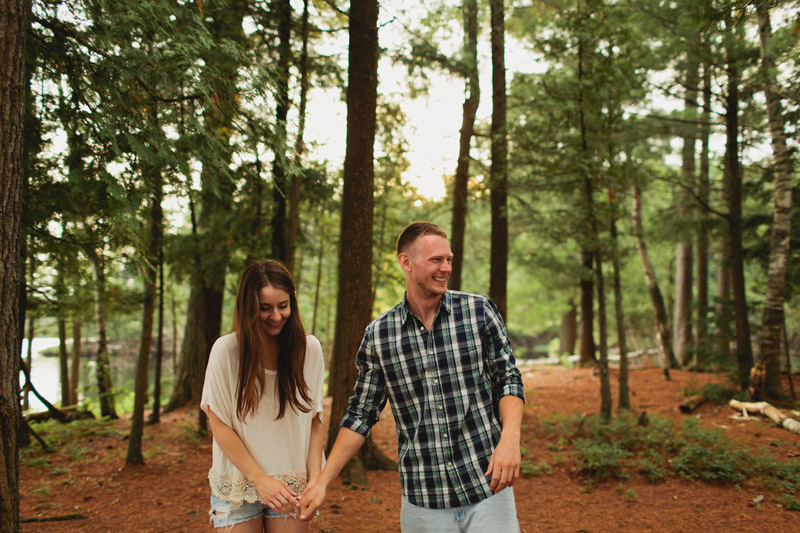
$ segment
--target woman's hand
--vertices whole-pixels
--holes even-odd
[[[297,494],[289,488],[287,484],[277,479],[265,475],[255,482],[254,486],[258,492],[262,502],[279,514],[294,516],[298,511],[299,503]]]

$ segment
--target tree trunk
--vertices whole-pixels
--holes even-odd
[[[677,248],[674,331],[674,350],[682,367],[688,365],[693,353],[692,313],[693,265],[693,237],[695,226],[691,223],[689,231],[681,227]],[[688,51],[685,81],[684,112],[688,123],[684,125],[681,174],[682,188],[679,194],[679,220],[691,220],[694,212],[693,206],[695,202],[692,192],[695,188],[696,130],[694,123],[696,117],[699,62],[694,51]]]
[[[661,359],[661,365],[666,380],[670,379],[669,370],[675,360],[672,344],[672,335],[665,303],[663,298],[647,248],[643,228],[641,191],[635,178],[633,184],[633,228],[649,294],[654,308],[657,338],[660,345]]]
[[[276,71],[277,76],[276,87],[276,120],[274,145],[273,176],[273,214],[271,223],[272,233],[272,257],[286,263],[288,259],[287,231],[288,227],[287,212],[287,162],[286,145],[287,127],[286,123],[289,105],[288,87],[289,83],[291,55],[291,41],[292,9],[290,0],[277,0],[272,3],[275,17],[277,17],[279,42],[278,46],[279,56]]]
[[[61,396],[61,408],[70,405],[69,383],[70,383],[69,375],[68,352],[66,344],[67,339],[66,324],[66,320],[62,317],[57,318],[57,327],[59,342],[59,369]]]
[[[71,358],[70,385],[69,383],[70,398],[69,405],[77,405],[79,400],[80,373],[82,334],[82,320],[75,318],[73,321],[72,335],[73,339]]]
[[[617,336],[620,355],[618,383],[618,405],[619,409],[631,410],[629,395],[627,345],[622,291],[617,229],[616,220],[617,215],[615,194],[612,189],[609,194],[611,208],[610,213],[610,230],[612,247],[613,286],[615,302],[615,315],[617,331]]]
[[[0,287],[0,368],[4,369],[0,376],[0,479],[0,532],[19,532],[19,493],[18,428],[21,423],[19,396],[19,374],[22,331],[25,319],[20,317],[20,288],[24,281],[21,275],[23,267],[20,261],[21,251],[21,212],[23,175],[25,71],[25,39],[28,26],[27,18],[30,7],[27,1],[11,0],[0,4],[0,26],[3,36],[3,44],[0,48],[0,78],[3,82],[3,88],[0,92],[0,207]]]
[[[303,155],[305,150],[304,139],[306,120],[307,98],[309,85],[308,60],[308,42],[310,33],[309,16],[309,0],[304,0],[301,27],[301,54],[299,64],[300,92],[300,101],[298,113],[298,130],[295,148],[298,170],[303,168]],[[295,269],[299,231],[301,188],[302,173],[295,172],[291,179],[291,189],[289,201],[289,219],[287,235],[287,268],[293,275],[297,286],[301,285],[299,277],[301,269]]]
[[[377,0],[352,0],[350,9],[346,147],[339,255],[338,291],[334,346],[329,381],[329,392],[332,396],[331,419],[328,436],[328,448],[332,447],[339,428],[339,421],[345,413],[357,376],[353,361],[365,329],[371,319],[370,294],[371,287],[374,171],[373,164],[377,96],[378,8]],[[368,462],[364,456],[375,449],[366,445],[343,469],[342,476],[345,481],[358,486],[368,486],[364,471]]]
[[[736,329],[736,348],[739,382],[742,390],[746,390],[749,383],[749,374],[753,363],[744,274],[744,254],[742,240],[742,172],[739,158],[738,143],[739,126],[738,121],[739,105],[738,101],[739,81],[739,52],[732,47],[739,45],[729,43],[726,51],[727,63],[728,90],[726,112],[726,161],[723,177],[726,185],[728,210],[731,279],[734,304],[734,314]]]
[[[196,245],[190,266],[192,270],[189,300],[186,315],[185,330],[173,390],[165,410],[172,410],[200,399],[205,371],[211,346],[220,333],[226,270],[234,245],[229,229],[229,219],[233,204],[231,180],[228,175],[231,158],[230,139],[234,119],[238,112],[238,99],[233,81],[238,77],[239,64],[237,59],[216,51],[204,59],[215,84],[215,97],[207,102],[203,114],[206,134],[214,138],[219,150],[203,161],[201,176],[202,189],[200,194],[201,212],[197,224],[193,224],[193,235]],[[230,41],[241,44],[245,41],[241,23],[250,3],[243,0],[230,0],[225,9],[210,10],[209,30],[218,42]]]
[[[696,311],[696,338],[693,365],[694,369],[701,369],[704,360],[708,358],[711,349],[708,334],[708,294],[709,235],[710,229],[709,213],[706,208],[710,203],[709,153],[711,110],[711,72],[713,67],[710,63],[706,63],[703,70],[703,106],[700,137],[701,142],[700,165],[698,176],[698,193],[701,204],[704,208],[699,211],[697,238],[696,265],[697,302]]]
[[[92,260],[95,286],[94,290],[95,298],[95,316],[97,328],[98,342],[95,367],[98,390],[98,396],[101,412],[101,417],[118,418],[115,409],[115,401],[112,382],[106,325],[106,293],[105,260],[103,256],[103,250],[98,250],[92,256]]]
[[[505,25],[504,0],[490,0],[492,68],[492,103],[490,188],[491,204],[491,230],[490,281],[489,296],[496,305],[503,320],[507,323],[507,280],[509,240],[507,197],[507,159],[508,149],[506,119],[506,95],[504,49]]]
[[[732,336],[731,325],[732,310],[731,305],[731,284],[729,236],[726,229],[720,239],[720,246],[717,273],[717,289],[715,315],[716,324],[715,353],[722,359],[727,361],[730,357],[730,348]]]
[[[787,148],[781,99],[775,72],[775,63],[770,50],[771,28],[769,10],[766,3],[762,1],[755,1],[759,32],[761,55],[761,65],[773,153],[774,175],[774,208],[770,255],[766,295],[763,309],[760,339],[760,358],[765,364],[766,375],[765,382],[765,394],[770,397],[780,398],[784,396],[780,370],[780,349],[784,317],[783,306],[789,257],[791,228],[792,188],[792,162]]]
[[[28,319],[28,333],[27,338],[28,340],[26,358],[26,363],[28,368],[32,368],[32,345],[35,334],[35,318],[31,315]],[[22,411],[26,411],[29,407],[29,397],[30,389],[26,387],[22,391]]]
[[[600,375],[601,414],[605,420],[611,419],[612,409],[612,401],[608,366],[607,333],[604,280],[602,268],[602,254],[600,248],[598,222],[594,204],[594,191],[593,176],[588,169],[591,156],[589,151],[585,104],[583,51],[585,46],[581,37],[578,46],[578,76],[579,98],[578,114],[581,145],[582,166],[584,170],[585,216],[589,232],[584,238],[592,248],[589,254],[593,259],[595,281],[598,298],[598,314],[599,358],[597,367]]]
[[[163,224],[162,224],[160,237],[161,247],[159,251],[158,267],[159,277],[158,312],[157,339],[153,399],[153,406],[151,416],[148,423],[155,424],[160,423],[161,395],[162,369],[164,349],[163,348],[164,324],[164,269],[163,246]]]
[[[595,346],[593,334],[594,316],[594,283],[592,280],[592,253],[585,248],[581,250],[581,257],[585,272],[580,281],[581,296],[580,309],[580,358],[579,363],[582,368],[593,364],[597,362],[595,354]]]
[[[574,354],[577,337],[577,307],[571,299],[569,305],[570,309],[566,313],[562,314],[561,321],[561,326],[559,335],[560,343],[560,350],[559,355],[569,355]]]
[[[154,317],[156,304],[156,293],[161,245],[162,209],[162,177],[159,169],[151,167],[149,173],[152,180],[153,189],[150,202],[150,241],[144,270],[142,324],[139,349],[136,368],[134,405],[126,459],[126,463],[134,465],[144,464],[144,459],[142,453],[142,444],[144,424],[144,412],[148,397],[148,379]]]
[[[477,35],[478,31],[477,12],[477,0],[465,0],[464,11],[465,44],[464,51],[466,59],[469,63],[469,74],[466,83],[467,96],[462,107],[462,122],[460,131],[458,159],[455,175],[453,194],[452,226],[450,242],[453,255],[452,270],[448,285],[451,290],[461,290],[462,273],[464,254],[464,244],[467,210],[469,170],[471,160],[470,151],[470,145],[474,130],[474,124],[480,97],[477,48]]]

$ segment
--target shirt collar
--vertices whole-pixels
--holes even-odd
[[[440,303],[439,310],[445,312],[449,315],[452,311],[452,294],[450,290],[447,290]],[[403,300],[400,306],[401,323],[405,325],[409,315],[411,314],[408,303],[407,296],[407,291],[404,294]]]

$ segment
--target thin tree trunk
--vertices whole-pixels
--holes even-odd
[[[320,224],[318,219],[316,227],[319,228],[318,235],[319,245],[317,255],[317,265],[315,282],[314,299],[312,317],[312,332],[316,332],[317,318],[318,316],[320,291],[322,275],[322,268],[326,238],[324,226]]]
[[[739,156],[738,140],[739,128],[738,119],[739,107],[738,96],[740,79],[738,62],[739,53],[731,47],[739,45],[729,43],[727,51],[727,65],[728,88],[726,113],[726,147],[724,177],[726,183],[728,210],[731,279],[734,304],[734,314],[736,329],[736,350],[739,382],[742,390],[748,389],[750,369],[753,365],[753,360],[744,275],[744,253],[742,241],[742,174]],[[729,27],[733,23],[728,21]]]
[[[0,494],[0,532],[19,532],[19,482],[18,435],[22,420],[19,399],[19,380],[21,341],[24,330],[24,303],[20,288],[25,284],[23,261],[21,257],[23,242],[21,220],[22,191],[24,178],[24,108],[26,90],[25,61],[25,41],[28,25],[29,3],[22,0],[11,0],[0,3],[0,22],[3,44],[0,48],[0,78],[4,86],[0,93],[0,207],[0,308],[0,382]]]
[[[474,130],[474,124],[480,97],[478,69],[477,42],[478,25],[477,18],[477,0],[466,0],[464,4],[465,56],[469,62],[469,73],[465,86],[467,96],[462,107],[462,120],[460,132],[458,158],[454,181],[453,198],[452,228],[450,242],[453,255],[452,270],[448,285],[451,290],[461,290],[462,273],[463,267],[465,229],[466,225],[469,170],[471,160],[470,151],[470,145]]]
[[[156,293],[161,245],[162,207],[162,178],[160,170],[156,168],[151,168],[149,173],[152,179],[153,190],[150,202],[150,241],[144,271],[144,287],[142,317],[142,328],[136,370],[134,406],[126,459],[126,463],[136,465],[144,464],[144,458],[142,454],[142,443],[145,419],[144,412],[148,397],[148,377],[154,318],[156,303]]]
[[[508,147],[506,121],[506,91],[504,54],[505,28],[504,0],[490,0],[492,67],[492,104],[490,189],[491,203],[491,239],[489,296],[496,305],[504,321],[507,322],[507,279],[509,244],[508,209],[507,204],[507,161]]]
[[[584,175],[583,177],[584,185],[586,217],[590,234],[585,237],[590,243],[591,249],[590,254],[594,260],[594,272],[598,301],[598,319],[599,353],[598,367],[600,380],[601,406],[601,414],[605,420],[611,419],[612,409],[612,400],[609,376],[607,342],[607,333],[604,279],[602,268],[602,254],[600,248],[598,223],[594,203],[594,187],[591,174],[588,169],[588,165],[590,158],[586,120],[584,82],[584,65],[583,61],[584,45],[581,37],[578,46],[578,70],[579,104],[578,113],[581,144],[581,156],[583,160]]]
[[[102,249],[94,253],[92,257],[95,287],[95,316],[97,328],[98,342],[95,367],[98,390],[98,396],[102,417],[108,417],[114,419],[118,418],[115,409],[115,401],[112,382],[106,325],[106,283],[105,264]]]
[[[164,324],[164,271],[163,244],[163,224],[162,224],[158,264],[159,279],[158,310],[157,340],[153,398],[153,406],[151,416],[149,420],[149,424],[158,424],[160,421],[161,397],[161,389],[163,356],[164,352],[163,348]]]
[[[300,99],[297,137],[295,147],[297,166],[298,170],[303,168],[303,156],[305,149],[304,136],[306,121],[307,95],[309,86],[308,59],[308,43],[310,31],[309,18],[309,0],[304,0],[301,24],[301,54],[299,64],[300,92]],[[297,286],[300,286],[300,268],[295,269],[299,234],[300,207],[302,174],[296,171],[291,178],[291,188],[289,202],[289,219],[287,235],[287,268],[293,275]]]
[[[66,344],[67,340],[66,321],[62,316],[57,319],[57,327],[59,342],[59,370],[61,397],[61,408],[66,407],[70,405],[69,383],[69,377],[68,352]]]
[[[560,341],[560,351],[559,355],[569,355],[574,354],[577,337],[577,308],[574,301],[570,300],[569,305],[569,311],[562,314],[561,321],[561,325],[559,337]]]
[[[77,405],[79,400],[80,372],[80,368],[82,348],[82,321],[77,318],[73,320],[73,341],[71,359],[70,383],[69,387],[70,391],[70,405]]]
[[[717,287],[715,315],[716,323],[715,353],[723,360],[728,360],[731,354],[730,349],[732,334],[731,326],[732,308],[731,291],[730,254],[729,240],[726,228],[720,240],[719,258],[717,268]]]
[[[343,209],[341,219],[337,308],[334,346],[329,381],[329,392],[332,396],[331,420],[339,421],[344,414],[357,377],[353,361],[365,329],[371,319],[370,297],[372,254],[374,166],[373,162],[377,98],[378,8],[377,0],[353,0],[350,7],[346,151],[344,167],[344,182],[342,200]],[[372,462],[368,455],[380,452],[368,443],[342,470],[342,479],[356,486],[368,486],[365,471],[366,465]],[[332,446],[338,431],[338,423],[331,423],[328,435],[328,448]]]
[[[682,228],[677,246],[674,330],[674,350],[682,367],[687,366],[691,359],[694,351],[692,347],[693,337],[692,329],[693,249],[694,224],[691,224],[689,232]],[[688,123],[684,125],[681,179],[683,188],[679,194],[679,216],[681,220],[691,220],[694,212],[693,206],[695,202],[692,192],[695,188],[696,152],[696,128],[693,121],[696,117],[699,62],[694,51],[689,51],[686,65],[684,108]]]
[[[582,262],[585,272],[580,281],[581,298],[580,305],[580,366],[585,367],[596,363],[594,336],[593,337],[594,313],[594,283],[592,279],[593,270],[592,265],[592,255],[590,251],[585,248],[581,250],[581,256]]]
[[[28,334],[27,338],[28,340],[26,358],[26,363],[28,368],[32,368],[32,345],[35,334],[35,318],[31,315],[28,319]],[[29,407],[29,397],[30,389],[26,387],[22,392],[22,411],[26,411]]]
[[[760,357],[766,369],[765,394],[770,397],[781,399],[784,395],[780,370],[780,357],[781,335],[784,322],[783,306],[789,258],[791,229],[792,187],[792,162],[787,147],[780,91],[775,75],[775,63],[770,50],[771,28],[769,10],[766,3],[762,1],[755,1],[759,31],[761,55],[761,65],[773,153],[774,167],[774,210],[771,237],[771,246],[766,295],[763,309],[760,339]]]
[[[693,364],[694,369],[700,369],[709,355],[710,349],[708,330],[709,290],[708,286],[709,240],[710,224],[708,211],[704,208],[699,210],[698,217],[697,247],[696,258],[696,281],[697,293],[696,326],[697,331]],[[702,88],[703,100],[700,138],[701,142],[700,165],[698,176],[698,193],[702,206],[708,206],[710,201],[709,155],[711,108],[711,73],[713,66],[708,62],[703,69],[703,84]]]
[[[661,366],[666,379],[670,380],[669,370],[675,360],[672,344],[672,335],[665,303],[656,278],[655,271],[649,256],[644,235],[642,209],[641,191],[635,178],[633,184],[633,228],[649,294],[654,308],[656,332],[661,354]]]
[[[618,344],[620,355],[618,383],[618,408],[630,410],[629,386],[628,381],[628,366],[626,334],[622,291],[617,229],[616,220],[616,201],[613,189],[609,194],[611,209],[610,228],[612,247],[613,286],[615,302],[615,314]]]
[[[279,56],[276,71],[277,75],[276,86],[276,117],[273,171],[273,200],[274,204],[271,224],[272,232],[272,257],[284,262],[288,262],[288,252],[287,231],[288,227],[287,212],[287,165],[286,142],[287,128],[286,124],[289,105],[289,96],[288,92],[291,56],[291,41],[292,9],[290,0],[276,0],[272,5],[278,21],[278,30],[279,42],[278,46]]]

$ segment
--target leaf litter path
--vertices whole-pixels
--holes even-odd
[[[546,439],[535,436],[541,421],[557,415],[593,414],[599,411],[599,382],[590,369],[538,368],[523,368],[527,400],[523,424],[524,442],[533,465],[543,461],[552,466],[552,475],[521,478],[514,486],[522,531],[585,532],[647,531],[704,532],[800,532],[800,514],[781,507],[777,493],[756,483],[744,482],[737,487],[674,479],[654,484],[636,473],[627,480],[596,483],[591,488],[568,461],[555,460]],[[55,453],[26,452],[20,469],[21,517],[31,519],[74,514],[84,515],[83,519],[22,523],[21,532],[211,532],[207,517],[209,489],[206,477],[211,455],[211,437],[195,437],[197,410],[191,409],[165,415],[159,427],[147,426],[144,444],[146,464],[140,467],[125,466],[129,421],[118,421],[86,430],[78,442],[60,442]],[[800,439],[765,420],[731,421],[729,407],[705,404],[691,415],[681,415],[677,409],[686,388],[698,389],[705,383],[723,381],[722,376],[676,371],[668,383],[657,368],[631,369],[630,380],[632,410],[637,414],[643,411],[676,419],[693,415],[705,426],[722,428],[731,438],[755,449],[766,447],[779,459],[800,454]],[[356,491],[337,483],[329,490],[327,501],[308,530],[312,532],[339,533],[399,531],[400,489],[397,472],[368,472],[369,489]],[[397,457],[393,421],[388,409],[373,431],[374,439],[390,456]],[[616,370],[611,369],[612,388],[616,404]],[[751,504],[757,496],[765,497],[759,505]]]

